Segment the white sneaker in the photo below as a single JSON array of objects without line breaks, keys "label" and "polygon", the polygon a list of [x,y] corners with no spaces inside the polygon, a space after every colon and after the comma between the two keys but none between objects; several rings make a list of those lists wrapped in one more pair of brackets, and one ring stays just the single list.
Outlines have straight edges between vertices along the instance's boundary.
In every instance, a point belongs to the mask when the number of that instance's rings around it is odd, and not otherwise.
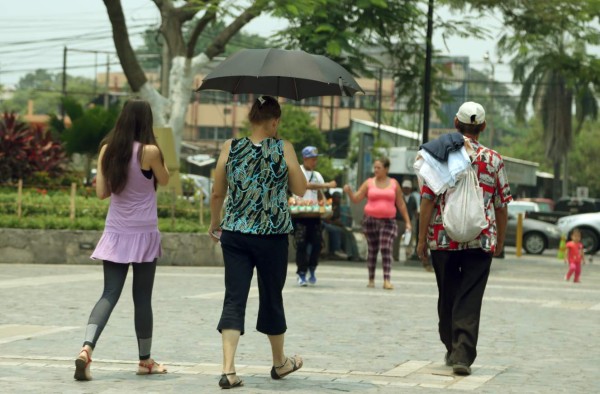
[{"label": "white sneaker", "polygon": [[308,285],[306,280],[305,275],[298,275],[298,280],[297,278],[298,285],[302,287],[306,287]]},{"label": "white sneaker", "polygon": [[342,251],[335,251],[333,254],[334,257],[341,260],[346,260],[348,259],[348,255]]}]

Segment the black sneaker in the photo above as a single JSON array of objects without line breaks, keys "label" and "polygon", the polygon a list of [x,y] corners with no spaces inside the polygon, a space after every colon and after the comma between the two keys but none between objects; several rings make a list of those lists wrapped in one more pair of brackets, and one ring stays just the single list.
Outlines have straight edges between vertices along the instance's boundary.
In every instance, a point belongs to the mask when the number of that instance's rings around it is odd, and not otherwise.
[{"label": "black sneaker", "polygon": [[470,366],[467,365],[462,363],[454,363],[453,366],[453,373],[457,375],[460,375],[467,376],[471,374],[471,370]]}]

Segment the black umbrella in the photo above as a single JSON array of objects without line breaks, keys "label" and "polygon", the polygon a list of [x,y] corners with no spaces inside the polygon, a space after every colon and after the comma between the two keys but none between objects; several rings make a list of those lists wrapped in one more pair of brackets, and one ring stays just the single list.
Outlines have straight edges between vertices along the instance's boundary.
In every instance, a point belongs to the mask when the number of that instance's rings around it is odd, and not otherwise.
[{"label": "black umbrella", "polygon": [[233,94],[244,93],[262,94],[300,100],[310,97],[323,96],[352,96],[358,92],[365,93],[350,73],[341,66],[325,56],[309,54],[303,51],[275,49],[245,49],[237,52],[226,59],[204,78],[203,82],[197,90],[220,90],[229,92]]}]

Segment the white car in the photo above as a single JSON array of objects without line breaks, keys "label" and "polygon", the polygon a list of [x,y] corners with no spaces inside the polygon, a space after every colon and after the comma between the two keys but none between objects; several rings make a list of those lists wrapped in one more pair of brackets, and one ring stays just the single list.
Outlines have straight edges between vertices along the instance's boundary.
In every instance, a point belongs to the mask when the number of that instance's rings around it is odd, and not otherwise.
[{"label": "white car", "polygon": [[528,218],[526,212],[535,210],[531,204],[533,204],[537,207],[536,203],[514,201],[509,203],[508,208],[508,219],[505,242],[506,246],[515,246],[517,242],[516,240],[517,230],[517,216],[520,212],[524,214],[522,225],[522,244],[527,254],[542,254],[546,248],[551,249],[558,248],[561,234],[557,226],[546,222]]},{"label": "white car", "polygon": [[573,229],[578,228],[581,232],[585,253],[590,254],[596,253],[600,247],[600,212],[593,213],[576,214],[559,218],[557,225],[563,235],[568,236]]},{"label": "white car", "polygon": [[516,216],[519,213],[523,213],[527,217],[526,212],[531,211],[535,212],[539,212],[540,208],[538,204],[534,202],[524,201],[513,200],[508,204],[508,208],[509,212],[510,212]]}]

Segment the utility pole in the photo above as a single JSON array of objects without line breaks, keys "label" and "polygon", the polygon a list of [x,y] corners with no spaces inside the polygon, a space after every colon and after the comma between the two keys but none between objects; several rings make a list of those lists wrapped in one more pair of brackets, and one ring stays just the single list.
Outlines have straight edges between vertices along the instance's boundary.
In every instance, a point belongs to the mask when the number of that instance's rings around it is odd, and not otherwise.
[{"label": "utility pole", "polygon": [[379,67],[378,80],[378,97],[377,118],[377,138],[379,138],[381,126],[382,116],[382,95],[383,73],[383,69]]},{"label": "utility pole", "polygon": [[96,51],[94,54],[95,58],[94,63],[94,89],[93,91],[94,95],[94,99],[96,99],[97,89],[97,82],[98,64],[98,54]]},{"label": "utility pole", "polygon": [[[63,56],[62,89],[62,94],[63,98],[65,98],[67,94],[67,48],[66,45],[63,49]],[[61,118],[64,124],[65,112],[64,104],[61,104]]]},{"label": "utility pole", "polygon": [[[333,144],[333,132],[332,134],[333,129],[334,109],[334,96],[329,96],[330,102],[330,114],[329,131],[327,134],[327,151],[330,152],[332,144]],[[322,100],[320,99],[321,104],[322,104]]]},{"label": "utility pole", "polygon": [[[98,66],[98,53],[104,53],[107,55],[106,62],[106,73],[105,88],[103,96],[104,96],[104,107],[108,109],[109,103],[109,99],[108,95],[109,87],[110,64],[109,62],[110,58],[108,57],[114,52],[96,50],[74,49],[70,49],[71,52],[88,53],[94,53],[94,97],[96,98],[97,91],[98,87],[98,80],[97,76]],[[65,68],[66,70],[66,51],[65,53],[65,61],[64,59]],[[66,88],[63,89],[66,91]]]},{"label": "utility pole", "polygon": [[428,142],[429,136],[430,109],[431,99],[431,84],[432,62],[432,44],[433,22],[433,16],[434,0],[429,0],[428,9],[426,41],[426,49],[425,70],[424,81],[423,104],[423,131],[422,136],[423,138],[422,143]]},{"label": "utility pole", "polygon": [[490,90],[490,107],[487,114],[486,118],[486,122],[489,128],[489,143],[488,147],[493,149],[494,141],[495,129],[493,121],[494,113],[494,94],[495,74],[495,70],[494,63],[490,57],[489,52],[484,53],[484,60],[490,64],[491,70],[491,78],[489,92]]},{"label": "utility pole", "polygon": [[108,53],[106,56],[106,72],[105,85],[104,104],[104,108],[107,109],[109,108],[109,93],[110,73],[110,57]]}]

